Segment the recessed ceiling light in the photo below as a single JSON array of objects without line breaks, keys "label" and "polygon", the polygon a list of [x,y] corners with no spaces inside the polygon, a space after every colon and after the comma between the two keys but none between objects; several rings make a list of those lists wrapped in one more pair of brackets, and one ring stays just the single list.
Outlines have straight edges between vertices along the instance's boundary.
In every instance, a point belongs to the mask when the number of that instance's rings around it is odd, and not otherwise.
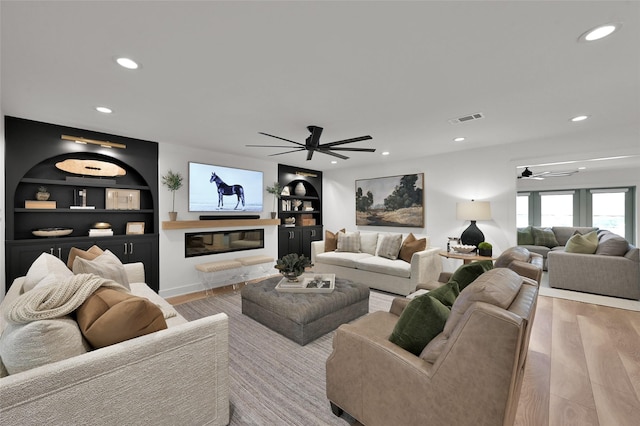
[{"label": "recessed ceiling light", "polygon": [[113,112],[110,108],[102,106],[97,106],[95,109],[99,112],[107,114],[109,114]]},{"label": "recessed ceiling light", "polygon": [[381,155],[386,156],[390,154],[388,151],[385,151],[381,153]]},{"label": "recessed ceiling light", "polygon": [[137,69],[139,66],[136,62],[131,59],[123,57],[121,57],[116,59],[116,62],[121,66],[128,69]]},{"label": "recessed ceiling light", "polygon": [[463,137],[457,137],[452,140],[455,142],[461,142],[465,140],[465,138]]},{"label": "recessed ceiling light", "polygon": [[578,170],[584,170],[587,168],[583,166],[584,167],[578,167]]},{"label": "recessed ceiling light", "polygon": [[337,164],[337,161],[336,160],[332,160],[331,163],[332,164]]},{"label": "recessed ceiling light", "polygon": [[599,40],[608,36],[619,30],[622,25],[620,22],[615,24],[608,24],[597,27],[589,30],[581,35],[578,40],[583,42],[587,42]]},{"label": "recessed ceiling light", "polygon": [[578,122],[586,120],[590,117],[586,115],[578,115],[580,116],[576,116],[570,119],[570,121],[574,122]]}]

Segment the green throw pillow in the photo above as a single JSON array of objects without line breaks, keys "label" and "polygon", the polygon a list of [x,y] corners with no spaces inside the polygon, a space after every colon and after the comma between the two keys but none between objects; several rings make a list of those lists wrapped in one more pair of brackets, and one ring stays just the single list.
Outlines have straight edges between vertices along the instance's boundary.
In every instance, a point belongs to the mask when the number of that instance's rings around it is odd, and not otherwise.
[{"label": "green throw pillow", "polygon": [[460,292],[481,275],[486,272],[494,268],[491,260],[484,260],[465,264],[463,265],[456,270],[450,278],[448,282],[455,281],[458,285]]},{"label": "green throw pillow", "polygon": [[534,239],[534,244],[540,246],[544,246],[549,248],[553,248],[559,245],[554,233],[550,228],[543,228],[545,229],[540,228],[532,227],[532,231]]},{"label": "green throw pillow", "polygon": [[456,281],[449,281],[449,282],[428,293],[428,295],[438,300],[447,307],[451,308],[456,299],[460,292],[458,284]]},{"label": "green throw pillow", "polygon": [[571,237],[567,242],[565,246],[565,251],[571,253],[594,254],[598,246],[598,237],[596,231],[592,231],[584,235],[576,234]]},{"label": "green throw pillow", "polygon": [[418,357],[423,349],[432,339],[443,331],[445,324],[450,313],[450,309],[445,306],[438,300],[432,297],[428,293],[414,298],[404,309],[389,339],[393,343],[412,353]]},{"label": "green throw pillow", "polygon": [[529,225],[528,227],[522,228],[518,228],[517,231],[517,244],[520,245],[534,245],[535,241],[533,236],[531,227]]}]

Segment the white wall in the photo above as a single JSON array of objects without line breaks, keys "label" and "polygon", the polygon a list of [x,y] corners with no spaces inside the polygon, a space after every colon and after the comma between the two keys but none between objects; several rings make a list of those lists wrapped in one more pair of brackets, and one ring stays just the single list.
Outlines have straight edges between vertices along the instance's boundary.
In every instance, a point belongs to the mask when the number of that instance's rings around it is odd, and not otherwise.
[{"label": "white wall", "polygon": [[[185,258],[184,234],[188,232],[221,231],[232,229],[249,229],[257,227],[248,227],[179,229],[181,230],[164,230],[160,228],[159,236],[160,288],[160,296],[169,297],[204,290],[195,268],[195,264],[218,260],[226,260],[244,256],[267,255],[277,259],[277,226],[257,226],[265,230],[265,245],[264,249]],[[262,171],[264,175],[264,188],[277,180],[277,163],[201,150],[171,144],[159,143],[159,177],[171,169],[175,172],[180,172],[185,179],[183,187],[176,193],[175,205],[179,220],[198,220],[201,213],[188,211],[188,161],[194,161],[204,163]],[[172,208],[172,193],[159,182],[159,221],[168,221],[168,213]],[[270,212],[273,207],[273,196],[264,191],[264,210],[261,214],[261,218],[270,218]]]}]

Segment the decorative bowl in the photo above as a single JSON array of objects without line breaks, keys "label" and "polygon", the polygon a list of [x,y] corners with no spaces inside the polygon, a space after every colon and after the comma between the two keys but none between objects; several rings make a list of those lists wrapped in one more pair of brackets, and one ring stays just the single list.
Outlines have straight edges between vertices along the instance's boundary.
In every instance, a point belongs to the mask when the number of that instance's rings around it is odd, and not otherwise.
[{"label": "decorative bowl", "polygon": [[454,251],[458,253],[467,254],[474,252],[476,250],[476,246],[474,245],[451,245],[450,248]]},{"label": "decorative bowl", "polygon": [[91,228],[100,229],[109,229],[111,228],[111,224],[106,222],[97,222],[93,224],[92,224]]},{"label": "decorative bowl", "polygon": [[50,227],[52,228],[43,228],[32,231],[33,235],[41,237],[57,237],[69,235],[73,232],[72,228]]}]

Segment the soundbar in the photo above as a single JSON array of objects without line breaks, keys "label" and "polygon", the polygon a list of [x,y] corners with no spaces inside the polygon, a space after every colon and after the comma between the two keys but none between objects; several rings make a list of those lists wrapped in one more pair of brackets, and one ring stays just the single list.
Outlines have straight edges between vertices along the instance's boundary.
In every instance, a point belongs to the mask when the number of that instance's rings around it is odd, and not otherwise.
[{"label": "soundbar", "polygon": [[258,219],[261,217],[258,215],[202,215],[198,217],[201,220],[227,220],[248,219]]}]

